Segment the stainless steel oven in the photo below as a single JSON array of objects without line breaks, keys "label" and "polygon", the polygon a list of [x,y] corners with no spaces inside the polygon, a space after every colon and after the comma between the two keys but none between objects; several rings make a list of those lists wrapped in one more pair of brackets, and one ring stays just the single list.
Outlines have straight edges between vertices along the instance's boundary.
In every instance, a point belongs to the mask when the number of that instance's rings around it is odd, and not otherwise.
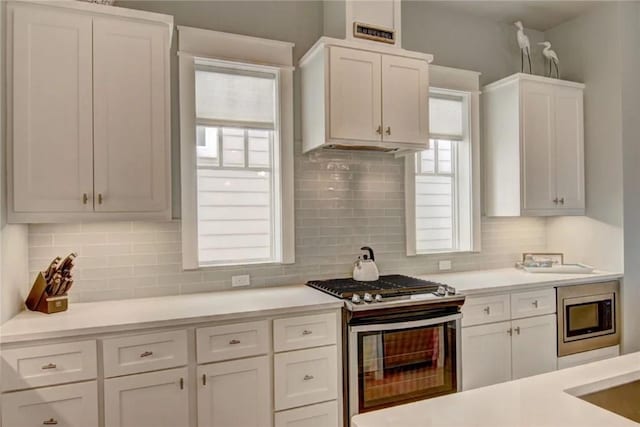
[{"label": "stainless steel oven", "polygon": [[557,288],[558,337],[558,356],[564,356],[572,354],[616,345],[620,343],[619,310],[619,281],[563,287]]},{"label": "stainless steel oven", "polygon": [[404,319],[394,318],[372,320],[362,324],[349,324],[348,329],[349,379],[349,418],[355,414],[422,399],[455,392],[460,389],[461,382],[460,367],[461,313],[441,313],[435,317],[418,313],[411,314],[406,313]]}]

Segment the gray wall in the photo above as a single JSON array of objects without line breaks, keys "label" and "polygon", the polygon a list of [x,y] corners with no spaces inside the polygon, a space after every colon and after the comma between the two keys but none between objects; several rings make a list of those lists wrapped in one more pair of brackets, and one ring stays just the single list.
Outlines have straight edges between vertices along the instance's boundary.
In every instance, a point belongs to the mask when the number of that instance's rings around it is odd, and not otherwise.
[{"label": "gray wall", "polygon": [[[307,155],[300,154],[300,97],[299,73],[294,80],[295,101],[295,205],[296,263],[291,265],[216,268],[192,272],[181,272],[179,221],[164,223],[126,223],[47,225],[30,226],[30,269],[32,276],[52,256],[75,248],[79,253],[78,278],[72,297],[82,301],[171,294],[213,290],[229,288],[232,274],[251,274],[253,287],[305,282],[311,278],[349,275],[360,246],[368,244],[374,247],[382,272],[427,273],[437,271],[437,260],[452,259],[454,270],[511,267],[522,251],[540,251],[546,247],[545,219],[524,218],[482,219],[483,253],[411,257],[405,256],[403,160],[385,154],[338,152],[318,152]],[[194,1],[122,1],[118,5],[174,15],[176,24],[289,41],[296,44],[294,55],[296,60],[326,31],[338,31],[336,25],[323,22],[325,16],[336,15],[336,9],[326,10],[320,1]],[[441,55],[448,60],[435,62],[484,72],[486,81],[506,76],[519,69],[519,54],[515,42],[515,31],[512,27],[461,14],[445,15],[428,3],[411,3],[403,14],[408,20],[403,25],[407,47]],[[177,76],[174,55],[173,60],[173,118],[174,204],[179,206],[179,158]],[[468,47],[462,39],[438,40],[443,27],[432,22],[447,18],[449,29],[463,27],[483,42],[475,47]]]},{"label": "gray wall", "polygon": [[640,226],[635,210],[640,204],[637,193],[639,151],[638,146],[638,92],[637,72],[640,68],[637,63],[637,5],[616,2],[594,8],[584,15],[544,33],[560,57],[561,70],[565,79],[585,82],[585,175],[587,216],[549,219],[547,223],[547,241],[549,249],[564,252],[569,261],[593,264],[601,268],[626,272],[623,287],[623,347],[626,352],[640,349],[640,330],[635,315],[640,298],[639,280]]}]

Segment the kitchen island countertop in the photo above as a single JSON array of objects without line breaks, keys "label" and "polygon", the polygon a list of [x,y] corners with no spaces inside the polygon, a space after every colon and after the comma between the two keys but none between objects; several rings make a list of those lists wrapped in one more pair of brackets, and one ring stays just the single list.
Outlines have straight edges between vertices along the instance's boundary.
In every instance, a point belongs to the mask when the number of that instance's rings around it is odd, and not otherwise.
[{"label": "kitchen island countertop", "polygon": [[354,416],[351,427],[530,427],[608,427],[639,426],[640,424],[582,400],[576,396],[640,379],[640,352],[527,378],[389,408]]}]

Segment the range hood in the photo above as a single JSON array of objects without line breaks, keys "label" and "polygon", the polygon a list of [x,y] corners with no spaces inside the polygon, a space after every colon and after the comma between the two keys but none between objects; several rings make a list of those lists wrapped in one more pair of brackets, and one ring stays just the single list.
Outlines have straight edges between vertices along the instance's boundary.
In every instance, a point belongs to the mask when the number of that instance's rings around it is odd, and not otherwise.
[{"label": "range hood", "polygon": [[432,55],[401,49],[400,0],[379,0],[374,1],[325,1],[325,28],[327,32],[342,38],[321,37],[300,60],[302,87],[302,117],[303,153],[319,149],[373,151],[400,154],[428,149],[429,138],[428,119],[429,64],[433,59]]}]

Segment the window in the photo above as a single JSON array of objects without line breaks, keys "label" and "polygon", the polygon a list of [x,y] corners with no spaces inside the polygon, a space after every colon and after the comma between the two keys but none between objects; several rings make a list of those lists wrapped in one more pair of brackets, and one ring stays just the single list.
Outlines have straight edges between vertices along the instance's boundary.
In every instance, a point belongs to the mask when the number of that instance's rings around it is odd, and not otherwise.
[{"label": "window", "polygon": [[430,137],[429,149],[408,157],[406,162],[407,172],[406,184],[407,194],[407,255],[414,255],[447,252],[471,251],[479,249],[479,210],[477,194],[478,188],[477,167],[473,164],[477,159],[477,143],[474,147],[475,136],[472,131],[473,115],[478,113],[472,110],[472,93],[466,91],[431,88],[429,101]]},{"label": "window", "polygon": [[[284,106],[291,101],[285,94],[289,93],[290,70],[268,65],[181,55],[181,102],[182,175],[183,261],[184,268],[193,268],[249,264],[293,262],[292,246],[292,190],[282,180],[292,172],[292,149],[284,144],[292,144],[292,129],[283,129],[282,123],[290,124],[289,109]],[[211,32],[213,37],[229,37],[231,41],[251,44],[256,39]],[[193,96],[183,96],[182,90],[190,90]]]}]

